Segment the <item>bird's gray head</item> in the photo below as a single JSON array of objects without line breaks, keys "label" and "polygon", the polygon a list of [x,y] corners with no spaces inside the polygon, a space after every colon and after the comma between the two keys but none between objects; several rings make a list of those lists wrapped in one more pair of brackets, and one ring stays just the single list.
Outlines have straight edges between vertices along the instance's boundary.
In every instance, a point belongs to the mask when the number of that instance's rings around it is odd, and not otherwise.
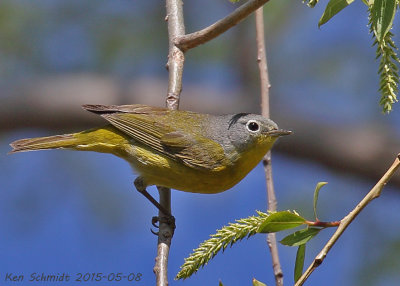
[{"label": "bird's gray head", "polygon": [[256,147],[256,145],[269,143],[271,144],[280,136],[287,135],[292,132],[279,129],[276,123],[269,119],[265,118],[260,115],[243,113],[238,113],[240,114],[231,115],[228,121],[228,137],[231,143],[236,149],[241,150],[247,149],[252,147]]}]

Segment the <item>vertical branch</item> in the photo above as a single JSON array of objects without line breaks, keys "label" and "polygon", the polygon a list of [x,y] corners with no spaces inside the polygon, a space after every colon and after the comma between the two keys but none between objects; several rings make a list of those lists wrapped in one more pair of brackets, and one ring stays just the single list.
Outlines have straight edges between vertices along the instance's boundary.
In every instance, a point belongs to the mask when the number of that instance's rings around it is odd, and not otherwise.
[{"label": "vertical branch", "polygon": [[[262,115],[267,118],[270,118],[269,101],[269,91],[271,86],[269,81],[264,34],[264,30],[263,7],[260,8],[255,11],[256,23],[256,30],[257,52],[257,60],[259,68],[261,87],[261,103]],[[264,156],[263,162],[267,185],[268,211],[276,211],[277,207],[277,202],[274,190],[271,161],[271,153],[270,151]],[[267,236],[267,241],[271,254],[276,285],[279,286],[283,285],[283,273],[281,269],[277,245],[275,233],[269,233]]]},{"label": "vertical branch", "polygon": [[179,103],[179,98],[182,88],[182,79],[184,63],[184,54],[182,50],[177,47],[174,42],[176,38],[184,35],[185,31],[183,13],[182,0],[166,0],[166,5],[167,13],[166,20],[168,23],[169,51],[168,57],[167,68],[169,72],[168,92],[167,95],[166,104],[169,109],[178,109]]},{"label": "vertical branch", "polygon": [[[157,256],[155,260],[156,262],[153,270],[156,276],[156,286],[168,286],[168,259],[171,242],[174,233],[175,227],[174,223],[171,223],[163,212],[159,211],[158,217],[159,219],[159,227],[157,247]],[[171,190],[167,188],[157,186],[160,198],[160,203],[165,209],[171,213]]]},{"label": "vertical branch", "polygon": [[261,102],[261,110],[263,117],[270,118],[269,96],[269,92],[271,85],[269,79],[268,68],[267,63],[265,42],[264,31],[263,6],[255,11],[256,27],[257,56],[257,60],[259,69],[260,77]]},{"label": "vertical branch", "polygon": [[[180,49],[175,46],[174,42],[175,38],[184,35],[185,33],[182,4],[183,4],[181,0],[166,0],[166,9],[167,13],[166,20],[168,24],[169,51],[168,56],[167,68],[169,72],[169,76],[168,89],[166,101],[166,106],[170,109],[174,110],[178,109],[179,103],[179,98],[182,88],[182,78],[184,62],[184,54]],[[165,213],[159,211],[159,227],[157,253],[156,262],[154,268],[154,272],[156,276],[156,286],[164,286],[168,285],[168,278],[167,274],[168,266],[168,259],[171,242],[174,233],[175,225]],[[158,187],[160,198],[160,204],[171,213],[171,190],[164,187]]]}]

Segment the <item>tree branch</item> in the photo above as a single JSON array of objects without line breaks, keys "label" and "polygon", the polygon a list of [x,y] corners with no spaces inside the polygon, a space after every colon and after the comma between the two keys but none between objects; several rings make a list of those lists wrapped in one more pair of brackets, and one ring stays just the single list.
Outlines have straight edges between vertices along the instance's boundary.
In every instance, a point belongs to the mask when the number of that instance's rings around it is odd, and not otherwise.
[{"label": "tree branch", "polygon": [[223,33],[237,24],[257,9],[269,1],[270,0],[251,0],[246,3],[242,5],[229,15],[224,18],[205,28],[199,31],[192,33],[180,36],[175,38],[175,45],[181,49],[182,51],[186,51],[199,45],[207,42],[213,39]]},{"label": "tree branch", "polygon": [[[267,118],[270,118],[269,103],[269,97],[270,83],[269,79],[265,45],[264,30],[263,6],[255,11],[256,27],[257,55],[257,60],[259,68],[261,88],[261,105],[262,115]],[[271,152],[269,151],[265,156],[263,160],[265,174],[266,176],[267,187],[268,209],[270,211],[276,211],[277,207],[277,202],[274,190],[271,160]],[[283,285],[283,274],[280,263],[275,233],[269,233],[267,236],[267,241],[271,254],[276,285],[281,286]]]},{"label": "tree branch", "polygon": [[169,50],[167,66],[169,73],[168,92],[166,102],[167,107],[174,110],[178,109],[179,103],[179,98],[182,88],[182,79],[184,63],[184,54],[182,50],[175,45],[174,40],[178,37],[183,36],[185,32],[183,13],[182,0],[166,0],[166,4],[167,12],[166,20],[168,24]]},{"label": "tree branch", "polygon": [[[171,222],[167,216],[161,211],[159,211],[158,219],[159,223],[159,227],[157,247],[157,256],[155,260],[156,262],[153,270],[156,276],[156,286],[168,286],[168,261],[169,251],[171,243],[172,238],[174,234],[175,226],[174,222]],[[157,186],[159,192],[160,198],[160,203],[165,209],[171,213],[171,193],[170,189],[163,187]]]},{"label": "tree branch", "polygon": [[[167,67],[169,74],[168,90],[166,100],[166,106],[170,109],[177,110],[179,106],[179,99],[182,88],[182,78],[184,62],[184,55],[182,51],[174,45],[173,39],[185,33],[182,4],[183,4],[181,0],[166,0],[166,7],[167,13],[166,20],[168,24],[169,50]],[[154,269],[156,276],[156,286],[164,286],[168,285],[168,259],[171,242],[175,228],[175,223],[170,221],[170,219],[167,215],[160,211],[159,212],[159,225],[158,242],[156,262]],[[171,213],[171,190],[167,188],[158,186],[158,189],[160,197],[160,204]]]},{"label": "tree branch", "polygon": [[381,192],[383,188],[388,182],[393,175],[400,166],[400,154],[398,154],[397,157],[391,166],[382,177],[378,182],[370,191],[352,211],[340,221],[340,225],[321,251],[315,258],[308,268],[299,279],[294,286],[299,286],[304,284],[304,283],[315,269],[323,262],[326,256],[330,250],[346,229],[350,224],[363,209],[374,199],[380,196]]}]

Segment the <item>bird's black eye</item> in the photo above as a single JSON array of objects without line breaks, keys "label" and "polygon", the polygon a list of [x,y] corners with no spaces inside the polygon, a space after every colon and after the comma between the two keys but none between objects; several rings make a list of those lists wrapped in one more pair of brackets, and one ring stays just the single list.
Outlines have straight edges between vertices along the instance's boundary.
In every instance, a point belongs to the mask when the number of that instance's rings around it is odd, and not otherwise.
[{"label": "bird's black eye", "polygon": [[260,128],[259,123],[253,120],[252,120],[248,122],[246,126],[248,130],[252,132],[256,132],[259,131]]}]

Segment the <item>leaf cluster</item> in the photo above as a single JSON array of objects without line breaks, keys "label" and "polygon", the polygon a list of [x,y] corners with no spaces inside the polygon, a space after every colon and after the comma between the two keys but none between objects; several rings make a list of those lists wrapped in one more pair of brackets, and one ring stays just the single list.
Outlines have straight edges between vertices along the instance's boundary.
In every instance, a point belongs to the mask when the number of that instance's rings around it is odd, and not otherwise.
[{"label": "leaf cluster", "polygon": [[257,233],[257,231],[261,224],[268,216],[268,214],[261,212],[257,212],[258,216],[253,216],[238,220],[234,223],[230,223],[229,225],[224,227],[211,236],[211,238],[201,243],[185,261],[175,279],[184,279],[189,277],[201,267],[207,264],[209,260],[213,258],[219,251],[223,251],[229,246],[230,246],[246,237],[249,237]]},{"label": "leaf cluster", "polygon": [[[391,31],[394,21],[396,12],[400,6],[400,0],[361,0],[368,8],[368,13],[370,29],[374,39],[373,46],[377,46],[376,53],[376,59],[380,59],[378,73],[380,79],[379,90],[381,97],[379,102],[384,113],[389,113],[392,109],[393,104],[398,101],[397,97],[399,89],[398,88],[399,80],[398,67],[400,64],[400,60],[396,52],[398,49],[393,40],[394,35]],[[356,0],[329,0],[323,13],[318,23],[318,27],[320,27],[328,22],[332,18]],[[301,0],[312,8],[318,4],[320,0]],[[241,0],[229,0],[235,3]]]},{"label": "leaf cluster", "polygon": [[196,272],[210,261],[220,250],[224,251],[229,246],[230,246],[246,237],[250,237],[258,233],[268,233],[277,232],[294,228],[305,225],[306,228],[293,232],[282,239],[280,243],[287,246],[298,246],[295,267],[295,281],[301,276],[303,269],[306,243],[316,236],[323,228],[334,226],[338,224],[326,223],[320,222],[317,217],[317,202],[320,190],[327,182],[321,182],[317,184],[314,193],[313,205],[316,222],[309,222],[295,211],[288,211],[272,212],[266,213],[258,211],[256,216],[241,219],[222,228],[212,235],[211,238],[201,243],[185,261],[175,279],[186,279]]},{"label": "leaf cluster", "polygon": [[[399,80],[398,67],[400,61],[396,53],[397,47],[392,39],[394,35],[391,31],[393,25],[396,12],[400,4],[400,0],[362,0],[364,4],[368,7],[370,30],[374,39],[373,46],[377,45],[376,54],[376,58],[380,60],[378,71],[380,79],[380,85],[379,90],[381,97],[379,102],[382,108],[383,112],[388,113],[392,110],[393,103],[397,102],[398,86]],[[333,17],[349,5],[355,0],[330,0],[327,5],[324,12],[319,21],[318,26],[325,24]],[[307,6],[314,7],[317,1],[308,0]]]},{"label": "leaf cluster", "polygon": [[[373,45],[377,47],[376,52],[376,59],[380,58],[378,73],[380,76],[380,86],[379,90],[381,94],[380,104],[383,108],[384,112],[390,112],[392,108],[392,104],[398,101],[397,99],[399,78],[397,65],[400,61],[396,53],[397,47],[392,39],[394,35],[390,30],[393,22],[397,4],[395,0],[391,1],[376,0],[370,10],[370,31],[373,35],[374,41]],[[384,9],[377,8],[378,4],[381,5],[385,4]]]}]

